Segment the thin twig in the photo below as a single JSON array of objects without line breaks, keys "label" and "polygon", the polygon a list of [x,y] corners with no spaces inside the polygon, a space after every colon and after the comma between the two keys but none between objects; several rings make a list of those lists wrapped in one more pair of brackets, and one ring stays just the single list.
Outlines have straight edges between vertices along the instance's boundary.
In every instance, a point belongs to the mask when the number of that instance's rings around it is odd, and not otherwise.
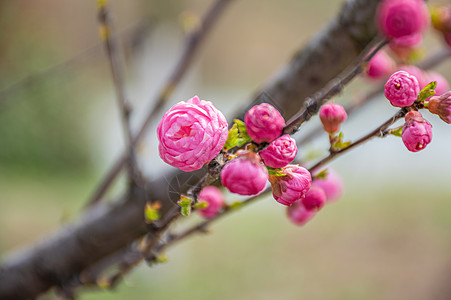
[{"label": "thin twig", "polygon": [[[153,102],[155,104],[149,112],[144,122],[141,126],[137,134],[133,140],[133,146],[136,146],[143,137],[147,130],[150,123],[160,112],[164,105],[169,99],[193,62],[195,57],[198,52],[200,47],[227,6],[233,0],[216,0],[201,19],[199,26],[186,37],[185,45],[182,53],[176,65],[168,79]],[[111,169],[107,173],[98,186],[98,187],[88,202],[87,208],[98,202],[104,195],[124,166],[125,161],[125,157],[121,156]]]}]

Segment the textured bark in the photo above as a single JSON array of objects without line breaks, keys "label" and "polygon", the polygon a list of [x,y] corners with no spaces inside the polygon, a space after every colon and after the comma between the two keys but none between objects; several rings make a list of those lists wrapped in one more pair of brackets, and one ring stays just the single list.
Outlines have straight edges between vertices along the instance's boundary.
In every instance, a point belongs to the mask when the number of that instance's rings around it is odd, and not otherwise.
[{"label": "textured bark", "polygon": [[[33,299],[50,288],[56,286],[63,287],[77,280],[80,272],[98,261],[123,249],[131,242],[149,231],[143,221],[143,210],[146,201],[157,200],[163,202],[163,211],[167,210],[174,205],[175,199],[171,199],[171,195],[166,179],[176,176],[182,176],[181,183],[192,174],[172,173],[151,183],[144,189],[137,188],[132,195],[113,204],[101,203],[83,215],[78,222],[67,226],[53,236],[26,250],[7,258],[0,269],[0,299]],[[288,65],[271,80],[257,95],[265,94],[270,97],[256,97],[256,101],[270,101],[276,105],[287,118],[293,115],[302,105],[303,99],[321,88],[350,64],[375,36],[374,19],[375,8],[379,0],[348,0],[340,14],[302,50],[297,53]],[[182,192],[187,188],[183,186],[176,192]],[[243,115],[244,109],[239,113]]]}]

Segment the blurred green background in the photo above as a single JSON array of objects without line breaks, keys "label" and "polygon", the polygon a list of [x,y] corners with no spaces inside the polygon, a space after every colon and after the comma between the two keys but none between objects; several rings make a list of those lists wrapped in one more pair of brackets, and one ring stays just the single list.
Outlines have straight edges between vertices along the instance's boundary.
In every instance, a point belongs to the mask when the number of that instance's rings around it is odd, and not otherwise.
[{"label": "blurred green background", "polygon": [[[368,143],[331,164],[344,178],[347,187],[343,199],[327,207],[303,228],[294,227],[285,217],[285,209],[269,197],[213,225],[210,235],[194,237],[168,250],[169,262],[149,268],[143,265],[133,272],[113,291],[86,290],[80,295],[81,299],[451,299],[451,191],[448,185],[451,179],[449,151],[451,130],[434,116],[426,115],[434,127],[434,141],[421,153],[408,153],[400,140],[393,137]],[[4,255],[39,240],[65,223],[75,219],[100,178],[123,149],[123,140],[110,73],[103,49],[99,43],[95,1],[17,0],[0,0],[0,254]],[[304,1],[234,0],[201,51],[196,63],[172,99],[172,104],[196,94],[211,101],[229,115],[290,58],[294,51],[304,44],[334,16],[341,6],[341,1],[318,0],[313,3]],[[168,75],[182,49],[184,33],[183,24],[202,14],[211,2],[206,0],[178,1],[114,0],[111,4],[116,30],[120,32],[126,66],[127,93],[134,106],[133,128],[139,125],[152,99]],[[357,138],[396,112],[381,97],[342,127],[347,138]],[[152,179],[168,168],[159,160],[155,145],[155,133],[153,129],[139,148],[139,160],[147,177]],[[344,102],[364,93],[368,81],[358,78],[337,101]],[[328,137],[324,134],[315,143],[299,150],[303,158],[314,152],[324,153]],[[429,55],[442,46],[440,39],[431,31],[424,41],[425,56]],[[448,60],[436,69],[451,80],[451,65]],[[111,198],[120,193],[120,182],[110,194]],[[41,299],[54,299],[55,295],[46,295]]]}]

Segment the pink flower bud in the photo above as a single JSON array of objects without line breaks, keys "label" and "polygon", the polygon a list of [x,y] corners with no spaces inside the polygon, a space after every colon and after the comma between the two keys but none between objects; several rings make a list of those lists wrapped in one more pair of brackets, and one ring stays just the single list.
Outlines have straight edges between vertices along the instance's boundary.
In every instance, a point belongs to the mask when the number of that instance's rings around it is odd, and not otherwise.
[{"label": "pink flower bud", "polygon": [[201,216],[208,219],[210,218],[214,218],[225,204],[224,197],[220,189],[214,186],[207,186],[202,189],[198,196],[198,202],[200,203],[204,202],[208,204],[207,208],[197,210]]},{"label": "pink flower bud", "polygon": [[186,101],[177,103],[165,113],[162,119],[158,125],[157,131],[159,142],[159,153],[161,158],[167,163],[172,166],[177,167],[184,171],[193,171],[199,169],[206,163],[212,160],[220,151],[225,143],[228,133],[228,124],[223,114],[213,106],[212,102],[201,100],[196,96]]},{"label": "pink flower bud", "polygon": [[421,32],[429,25],[430,19],[427,7],[422,0],[385,0],[379,5],[376,17],[379,29],[389,38],[397,38],[410,35]]},{"label": "pink flower bud", "polygon": [[318,211],[325,205],[326,201],[326,195],[324,191],[320,188],[313,186],[312,186],[305,196],[301,201],[306,210],[311,211]]},{"label": "pink flower bud", "polygon": [[267,142],[271,142],[280,136],[285,125],[285,120],[276,108],[269,104],[265,103],[258,105],[254,106],[246,113],[245,118],[245,123],[248,135],[252,138],[251,139],[257,143]]},{"label": "pink flower bud", "polygon": [[255,153],[251,151],[243,151],[238,156],[226,164],[222,170],[220,176],[222,185],[226,187],[230,192],[242,195],[254,195],[260,193],[265,187],[269,176],[267,168],[263,165],[259,156]]},{"label": "pink flower bud", "polygon": [[344,184],[338,173],[331,169],[328,169],[326,178],[322,178],[314,179],[312,183],[312,186],[320,188],[325,192],[326,196],[327,203],[331,203],[337,201],[342,196],[344,188]]},{"label": "pink flower bud", "polygon": [[424,149],[430,142],[432,138],[431,124],[426,121],[418,111],[411,111],[406,114],[405,119],[405,123],[403,127],[402,135],[402,139],[404,143],[408,150],[413,152],[417,152]]},{"label": "pink flower bud", "polygon": [[304,207],[300,201],[287,208],[287,215],[290,221],[296,225],[301,226],[305,224],[316,215],[315,211],[308,210]]},{"label": "pink flower bud", "polygon": [[331,134],[340,131],[340,126],[347,118],[347,114],[345,110],[340,104],[329,103],[322,106],[319,115],[321,121],[323,125],[325,131]]},{"label": "pink flower bud", "polygon": [[366,69],[366,73],[368,77],[375,79],[380,79],[388,76],[393,72],[395,67],[395,63],[391,57],[387,55],[384,51],[378,51],[374,56],[369,62]]},{"label": "pink flower bud", "polygon": [[403,60],[410,60],[414,52],[419,49],[419,45],[422,41],[422,33],[417,33],[415,34],[409,35],[393,39],[390,43],[389,46],[392,52],[399,58]]},{"label": "pink flower bud", "polygon": [[420,90],[426,86],[429,83],[426,78],[425,72],[419,68],[413,65],[404,65],[406,66],[401,66],[399,69],[399,71],[404,71],[408,73],[416,78],[419,84]]},{"label": "pink flower bud", "polygon": [[437,86],[435,90],[436,91],[436,95],[439,96],[445,93],[451,89],[447,80],[444,76],[437,72],[433,71],[427,71],[429,72],[425,72],[426,81],[429,83],[433,81],[437,81]]},{"label": "pink flower bud", "polygon": [[287,175],[283,176],[270,176],[269,181],[270,179],[273,195],[276,201],[284,205],[290,206],[297,201],[303,198],[310,188],[312,179],[310,174],[308,170],[298,165],[289,165],[283,168],[283,173]]},{"label": "pink flower bud", "polygon": [[[419,84],[417,78],[404,71],[399,71],[393,74],[392,74],[385,85],[385,94],[386,98],[390,101],[393,106],[398,107],[403,107],[410,106],[417,100],[417,96],[420,90]],[[416,1],[418,0],[411,0]]]},{"label": "pink flower bud", "polygon": [[274,168],[280,168],[284,167],[288,164],[293,161],[297,153],[297,148],[296,141],[287,134],[270,143],[270,145],[259,153],[265,165]]},{"label": "pink flower bud", "polygon": [[439,96],[434,96],[430,98],[428,108],[431,113],[436,114],[445,122],[449,124],[451,124],[451,91],[449,91]]}]

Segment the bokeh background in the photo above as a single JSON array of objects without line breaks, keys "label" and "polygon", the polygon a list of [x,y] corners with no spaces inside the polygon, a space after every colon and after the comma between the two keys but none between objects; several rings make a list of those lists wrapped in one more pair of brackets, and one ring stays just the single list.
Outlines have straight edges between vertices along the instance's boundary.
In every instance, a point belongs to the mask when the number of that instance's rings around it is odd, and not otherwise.
[{"label": "bokeh background", "polygon": [[[168,250],[169,263],[149,267],[143,265],[133,272],[113,291],[86,290],[80,295],[80,299],[368,299],[451,299],[451,188],[450,127],[427,113],[426,118],[433,124],[433,142],[421,153],[409,153],[399,138],[391,137],[370,142],[341,157],[330,165],[342,175],[346,184],[346,192],[340,201],[324,208],[306,227],[297,228],[286,219],[284,209],[269,197],[223,219],[211,228],[211,234],[195,237]],[[0,253],[4,255],[41,239],[62,225],[76,218],[101,177],[123,149],[122,132],[107,60],[98,36],[95,1],[19,0],[0,0]],[[172,98],[171,104],[197,95],[214,102],[216,106],[229,115],[290,58],[294,51],[310,40],[340,9],[342,1],[256,0],[237,0],[232,3],[203,47],[194,65]],[[126,69],[127,94],[134,107],[133,128],[139,126],[154,97],[167,77],[182,49],[185,34],[210,4],[208,0],[131,0],[127,1],[111,0],[116,32],[120,32]],[[346,138],[355,139],[381,123],[396,111],[381,97],[350,118],[343,127]],[[151,130],[139,149],[139,160],[148,179],[159,177],[168,168],[157,156],[154,130]],[[363,95],[372,83],[360,77],[335,101],[342,103]],[[313,143],[300,149],[301,158],[306,159],[325,154],[328,137],[324,134]],[[430,31],[424,42],[424,56],[430,56],[443,46],[439,37]],[[451,80],[451,58],[435,69]],[[111,200],[122,191],[123,185],[120,180],[109,194]],[[316,118],[300,132],[300,137],[317,123]],[[55,299],[50,293],[41,299]]]}]

